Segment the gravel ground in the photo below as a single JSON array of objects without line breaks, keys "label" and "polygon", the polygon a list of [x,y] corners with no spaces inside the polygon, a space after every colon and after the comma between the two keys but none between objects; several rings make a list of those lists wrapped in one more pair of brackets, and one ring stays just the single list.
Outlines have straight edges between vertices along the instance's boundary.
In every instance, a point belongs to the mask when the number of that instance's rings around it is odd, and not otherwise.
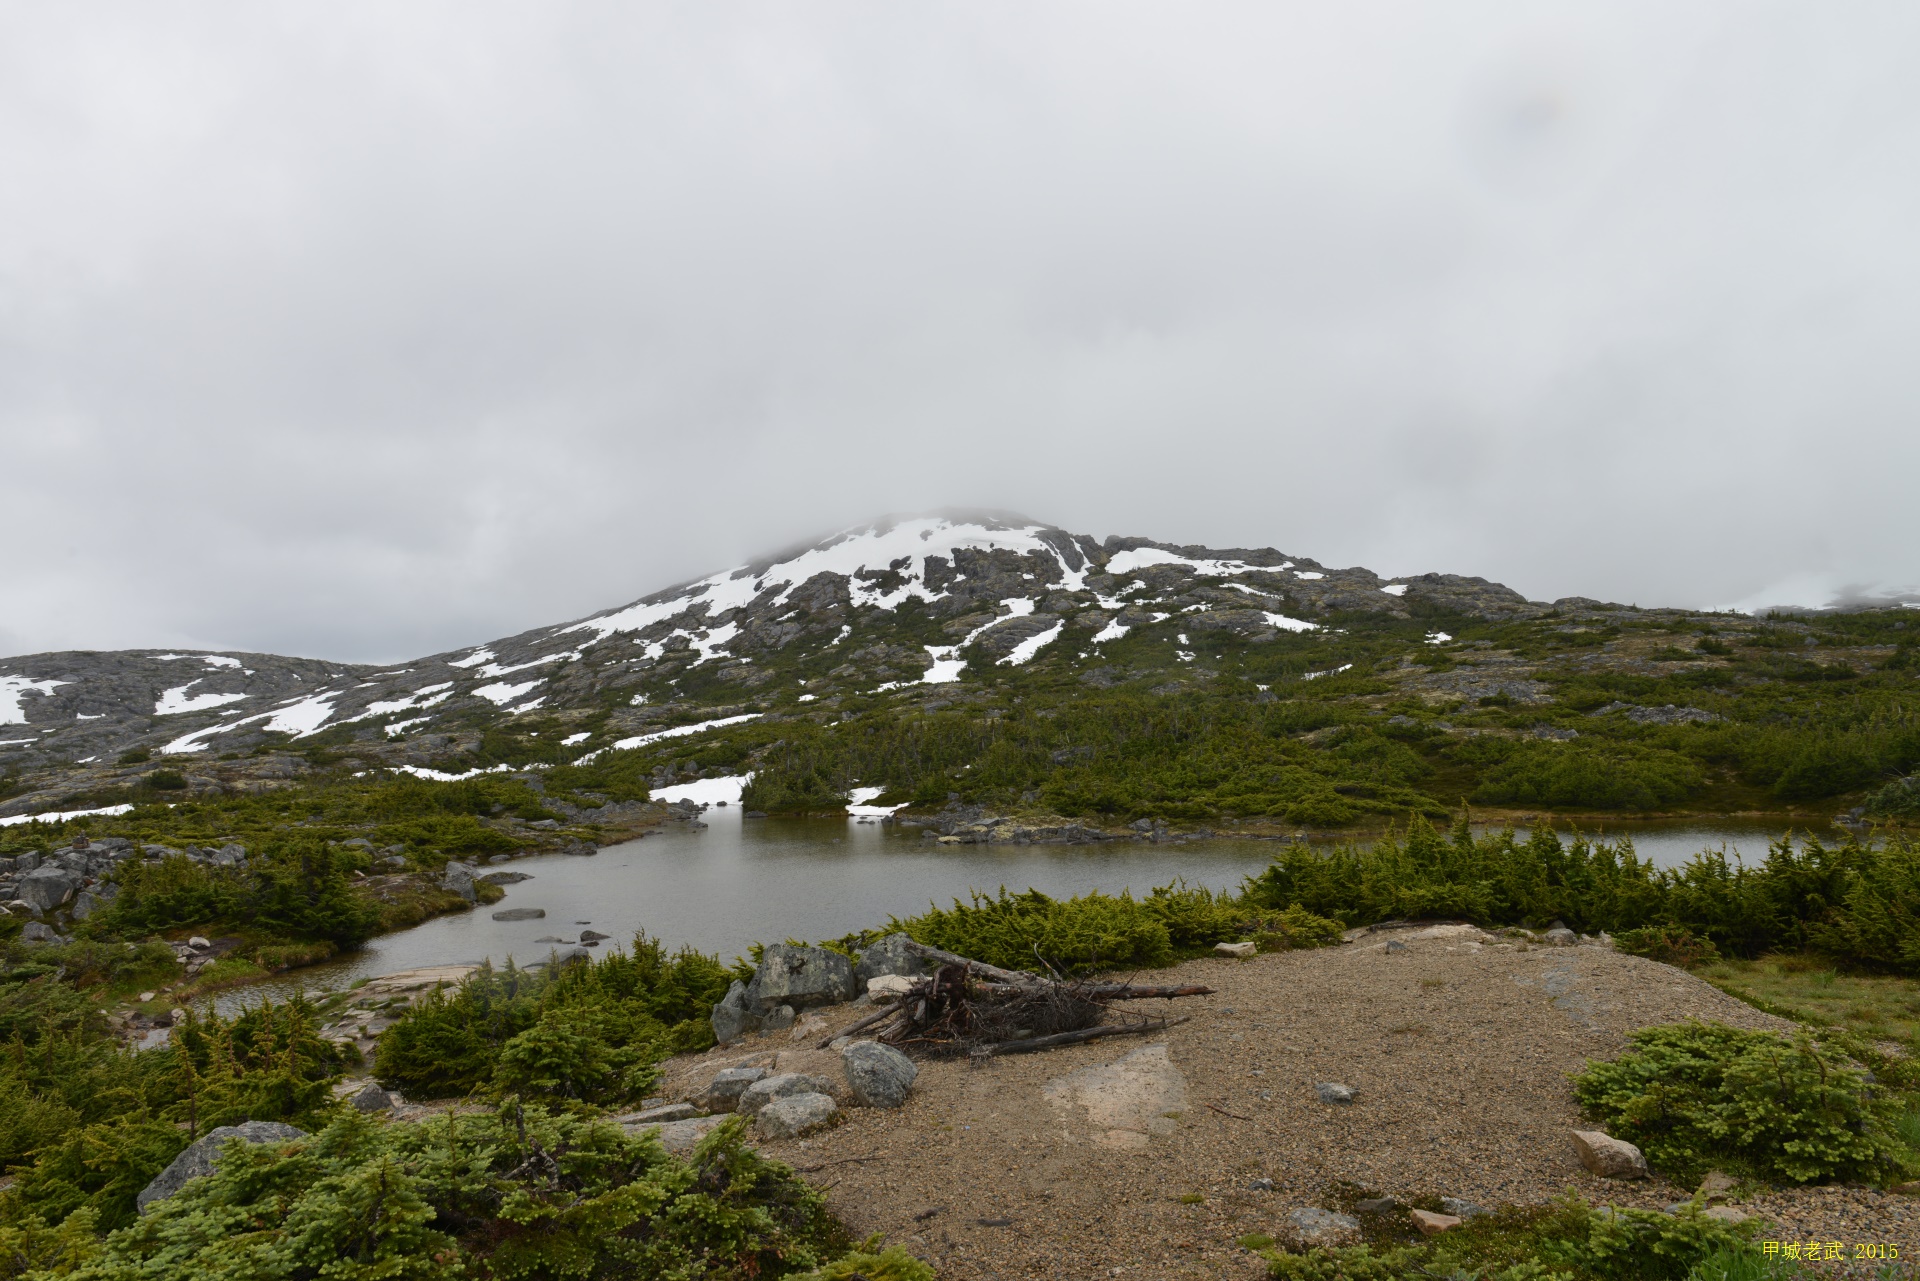
[{"label": "gravel ground", "polygon": [[[1789,1027],[1677,969],[1594,946],[1548,948],[1474,942],[1469,934],[1444,930],[1393,936],[1405,946],[1390,952],[1379,935],[1332,949],[1186,963],[1176,981],[1213,985],[1216,995],[1148,1005],[1194,1016],[1150,1041],[1177,1073],[1174,1086],[1157,1081],[1159,1107],[1183,1076],[1187,1106],[1128,1132],[1094,1116],[1061,1080],[1144,1048],[1131,1037],[969,1066],[959,1061],[924,1062],[913,1099],[898,1111],[850,1109],[844,1126],[813,1138],[764,1145],[829,1190],[833,1208],[857,1235],[878,1232],[933,1261],[946,1281],[1022,1277],[1252,1278],[1263,1270],[1235,1241],[1251,1231],[1279,1237],[1288,1210],[1327,1202],[1330,1185],[1347,1182],[1391,1197],[1458,1196],[1487,1205],[1543,1203],[1571,1188],[1595,1202],[1658,1208],[1687,1194],[1656,1179],[1630,1183],[1600,1180],[1579,1166],[1568,1133],[1580,1124],[1568,1079],[1590,1058],[1617,1055],[1632,1028],[1696,1017],[1751,1028]],[[1894,1242],[1909,1259],[1920,1249],[1920,1201],[1861,1189],[1776,1192],[1746,1207],[1779,1219],[1782,1239]],[[714,1067],[775,1049],[801,1067],[801,1047],[780,1032],[673,1065],[677,1083],[703,1079]],[[1334,1080],[1354,1087],[1352,1105],[1321,1104],[1313,1085]],[[1165,1073],[1157,1050],[1130,1062]],[[1272,1179],[1274,1191],[1248,1190],[1258,1178]]]}]

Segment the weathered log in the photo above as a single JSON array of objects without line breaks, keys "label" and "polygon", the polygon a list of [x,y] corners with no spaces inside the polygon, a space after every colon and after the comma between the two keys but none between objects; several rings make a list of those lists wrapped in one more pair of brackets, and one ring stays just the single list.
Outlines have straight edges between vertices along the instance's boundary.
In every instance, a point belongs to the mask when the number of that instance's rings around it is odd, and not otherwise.
[{"label": "weathered log", "polygon": [[970,972],[1006,983],[1029,986],[1045,982],[1040,976],[1022,971],[1010,971],[920,943],[909,941],[901,945],[909,953],[948,964],[965,966]]},{"label": "weathered log", "polygon": [[978,1058],[1008,1054],[1032,1052],[1118,1035],[1143,1034],[1161,1031],[1189,1020],[1189,1015],[1170,1019],[1162,1019],[1140,1024],[1112,1024],[980,1047],[973,1052]]},{"label": "weathered log", "polygon": [[1008,996],[1029,995],[1050,988],[1057,988],[1080,998],[1098,1001],[1141,999],[1166,999],[1213,994],[1216,989],[1203,985],[1138,985],[1126,983],[1075,984],[1043,980],[1037,983],[1018,984],[990,981],[975,982],[972,987],[983,994]]},{"label": "weathered log", "polygon": [[832,1041],[866,1029],[900,1012],[901,1006],[897,1001],[884,1005],[844,1028],[829,1035],[815,1048],[824,1049],[829,1047]]},{"label": "weathered log", "polygon": [[1109,983],[1083,985],[1072,989],[1077,996],[1099,1001],[1159,998],[1172,998],[1213,994],[1215,989],[1202,985],[1169,986],[1165,985],[1137,985],[1125,983]]}]

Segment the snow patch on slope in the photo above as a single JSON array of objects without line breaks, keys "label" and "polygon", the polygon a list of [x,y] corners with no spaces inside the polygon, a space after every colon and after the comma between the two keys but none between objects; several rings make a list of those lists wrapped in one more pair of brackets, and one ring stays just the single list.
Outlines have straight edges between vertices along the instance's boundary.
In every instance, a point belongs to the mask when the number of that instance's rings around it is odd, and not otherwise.
[{"label": "snow patch on slope", "polygon": [[200,682],[196,680],[185,685],[165,690],[155,706],[154,715],[161,716],[206,710],[246,699],[249,695],[242,693],[208,693],[187,697],[187,691]]},{"label": "snow patch on slope", "polygon": [[27,719],[20,703],[21,695],[29,692],[50,695],[55,688],[72,682],[53,680],[32,680],[23,676],[0,676],[0,724],[27,724]]},{"label": "snow patch on slope", "polygon": [[822,573],[846,576],[853,606],[892,610],[911,598],[934,602],[947,594],[926,586],[928,560],[941,557],[951,564],[959,550],[1007,550],[1018,554],[1047,556],[1060,566],[1064,587],[1081,591],[1088,570],[1084,562],[1077,570],[1060,550],[1040,536],[1048,527],[1036,525],[995,530],[974,522],[955,522],[942,518],[915,518],[884,529],[865,525],[753,574],[746,566],[726,571],[695,582],[669,599],[641,603],[561,629],[555,635],[591,630],[597,642],[614,633],[638,631],[703,607],[707,617],[715,620],[777,588],[769,607],[784,605],[796,588]]}]

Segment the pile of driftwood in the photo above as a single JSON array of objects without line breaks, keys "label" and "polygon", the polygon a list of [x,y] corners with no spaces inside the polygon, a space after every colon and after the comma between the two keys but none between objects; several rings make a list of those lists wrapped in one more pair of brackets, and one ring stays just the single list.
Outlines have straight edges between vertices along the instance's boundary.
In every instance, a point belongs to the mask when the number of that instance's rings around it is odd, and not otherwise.
[{"label": "pile of driftwood", "polygon": [[905,981],[905,991],[877,995],[877,1008],[856,1022],[833,1033],[820,1044],[823,1049],[840,1037],[859,1034],[905,1049],[934,1054],[966,1054],[975,1058],[1036,1051],[1116,1035],[1152,1033],[1186,1021],[1186,1017],[1149,1016],[1112,1007],[1114,1001],[1171,998],[1212,994],[1211,987],[1142,985],[1124,982],[1081,982],[1004,969],[914,942],[907,949],[939,966],[933,973]]}]

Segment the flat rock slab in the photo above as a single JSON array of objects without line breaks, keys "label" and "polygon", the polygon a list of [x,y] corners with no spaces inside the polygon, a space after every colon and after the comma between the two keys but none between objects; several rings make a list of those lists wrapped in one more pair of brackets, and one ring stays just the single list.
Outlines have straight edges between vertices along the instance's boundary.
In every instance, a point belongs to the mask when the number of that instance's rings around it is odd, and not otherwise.
[{"label": "flat rock slab", "polygon": [[491,918],[496,921],[507,922],[544,919],[546,915],[545,909],[521,907],[505,909],[491,914]]},{"label": "flat rock slab", "polygon": [[631,1134],[638,1135],[652,1132],[667,1151],[682,1154],[691,1152],[698,1143],[727,1119],[724,1114],[669,1122],[623,1123],[623,1127]]},{"label": "flat rock slab", "polygon": [[1096,1132],[1095,1141],[1103,1146],[1133,1151],[1146,1148],[1152,1135],[1170,1135],[1189,1106],[1186,1078],[1171,1060],[1166,1043],[1141,1046],[1113,1063],[1087,1068],[1047,1082],[1044,1096],[1063,1114],[1080,1111]]}]

